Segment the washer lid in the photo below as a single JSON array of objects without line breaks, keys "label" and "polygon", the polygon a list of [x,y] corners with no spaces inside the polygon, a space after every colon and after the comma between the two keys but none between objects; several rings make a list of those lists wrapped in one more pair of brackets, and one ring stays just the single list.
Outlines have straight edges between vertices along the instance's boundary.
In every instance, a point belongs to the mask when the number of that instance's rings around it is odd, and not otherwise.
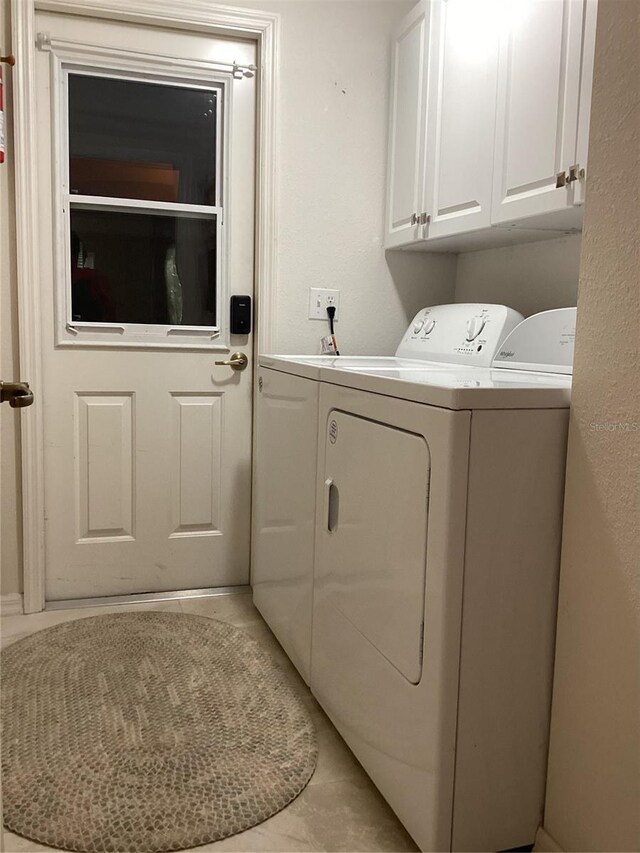
[{"label": "washer lid", "polygon": [[505,339],[494,358],[492,366],[497,368],[534,371],[546,373],[572,374],[576,320],[576,307],[570,307],[545,311],[531,316],[522,321]]}]

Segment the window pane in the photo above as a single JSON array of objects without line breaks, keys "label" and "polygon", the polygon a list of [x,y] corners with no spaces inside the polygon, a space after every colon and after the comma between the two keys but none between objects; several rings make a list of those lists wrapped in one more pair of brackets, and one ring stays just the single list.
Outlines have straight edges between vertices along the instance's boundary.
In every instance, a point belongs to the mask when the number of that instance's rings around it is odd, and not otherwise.
[{"label": "window pane", "polygon": [[73,321],[202,326],[216,326],[216,219],[212,218],[76,209],[71,209],[71,253],[72,317]]},{"label": "window pane", "polygon": [[217,91],[70,74],[68,80],[70,193],[210,205],[216,205],[216,113],[218,101]]}]

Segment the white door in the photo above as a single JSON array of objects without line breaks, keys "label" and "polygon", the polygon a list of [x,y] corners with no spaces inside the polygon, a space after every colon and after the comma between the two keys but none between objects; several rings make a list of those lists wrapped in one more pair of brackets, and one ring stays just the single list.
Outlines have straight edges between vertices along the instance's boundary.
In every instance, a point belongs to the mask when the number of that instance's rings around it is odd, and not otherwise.
[{"label": "white door", "polygon": [[426,102],[426,57],[429,33],[429,17],[430,3],[423,0],[405,17],[392,42],[391,100],[386,224],[386,237],[385,244],[387,248],[409,243],[418,237],[418,221],[422,199],[422,162],[424,146],[424,114]]},{"label": "white door", "polygon": [[[250,42],[52,14],[38,14],[37,89],[44,381],[46,598],[59,599],[246,584],[249,576],[252,361],[252,334],[230,334],[229,299],[232,294],[251,296],[253,290],[255,79],[233,74],[229,63],[254,64],[256,47]],[[245,371],[217,364],[237,350],[249,359]]]},{"label": "white door", "polygon": [[498,93],[492,222],[502,223],[569,208],[574,204],[574,185],[563,177],[575,163],[584,11],[584,0],[522,0],[516,3],[505,4],[508,15],[500,48],[498,75]]},{"label": "white door", "polygon": [[425,200],[423,206],[429,217],[423,236],[433,238],[468,232],[491,224],[491,208],[495,119],[498,39],[495,15],[489,5],[476,0],[441,0],[433,5],[433,18],[431,39],[425,177]]}]

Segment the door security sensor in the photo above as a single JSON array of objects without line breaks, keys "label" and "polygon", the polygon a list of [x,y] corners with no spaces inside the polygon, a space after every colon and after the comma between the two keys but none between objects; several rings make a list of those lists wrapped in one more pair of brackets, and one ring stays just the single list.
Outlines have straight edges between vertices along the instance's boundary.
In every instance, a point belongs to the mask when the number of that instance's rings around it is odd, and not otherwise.
[{"label": "door security sensor", "polygon": [[251,297],[247,295],[232,295],[230,301],[230,334],[245,335],[251,334]]}]

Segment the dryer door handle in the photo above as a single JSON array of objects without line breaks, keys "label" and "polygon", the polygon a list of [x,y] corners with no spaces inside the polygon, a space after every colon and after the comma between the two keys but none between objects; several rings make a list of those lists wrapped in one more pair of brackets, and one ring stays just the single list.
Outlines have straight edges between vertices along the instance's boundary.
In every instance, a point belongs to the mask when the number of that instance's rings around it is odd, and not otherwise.
[{"label": "dryer door handle", "polygon": [[332,478],[325,479],[325,504],[327,524],[327,530],[331,533],[335,532],[338,528],[339,510],[339,491]]}]

